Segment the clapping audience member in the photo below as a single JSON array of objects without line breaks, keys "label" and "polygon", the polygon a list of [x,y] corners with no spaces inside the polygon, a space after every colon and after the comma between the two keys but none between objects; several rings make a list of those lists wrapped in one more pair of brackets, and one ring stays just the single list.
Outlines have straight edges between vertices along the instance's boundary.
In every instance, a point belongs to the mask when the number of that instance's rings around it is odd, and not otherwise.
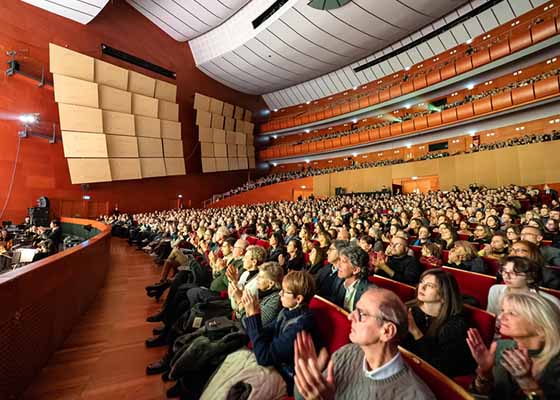
[{"label": "clapping audience member", "polygon": [[397,236],[392,239],[390,244],[391,256],[385,257],[380,255],[375,262],[375,273],[411,285],[417,285],[422,269],[415,257],[408,255],[408,244],[406,239]]},{"label": "clapping audience member", "polygon": [[483,261],[477,254],[472,244],[465,241],[457,241],[454,246],[449,252],[448,260],[446,266],[472,272],[482,273],[486,273],[486,267]]},{"label": "clapping audience member", "polygon": [[478,253],[479,256],[492,258],[500,261],[508,255],[509,251],[509,242],[505,234],[501,232],[496,232],[492,237],[490,244],[485,245]]},{"label": "clapping audience member", "polygon": [[359,247],[350,245],[342,249],[339,253],[338,270],[337,274],[342,283],[338,288],[339,289],[334,295],[334,303],[348,311],[353,311],[362,294],[372,285],[368,281],[369,257],[367,253]]}]

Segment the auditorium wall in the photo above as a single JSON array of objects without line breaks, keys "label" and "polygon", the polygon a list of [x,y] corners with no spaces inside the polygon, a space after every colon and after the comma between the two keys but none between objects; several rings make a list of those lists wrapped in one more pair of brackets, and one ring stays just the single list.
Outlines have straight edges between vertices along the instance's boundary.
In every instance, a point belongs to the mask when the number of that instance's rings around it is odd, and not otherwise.
[{"label": "auditorium wall", "polygon": [[[59,134],[58,143],[51,145],[46,139],[34,138],[22,139],[12,193],[3,218],[19,221],[39,196],[45,195],[55,200],[80,202],[84,194],[91,195],[92,201],[105,202],[111,210],[117,203],[121,210],[132,212],[168,208],[179,193],[183,195],[185,204],[199,205],[213,194],[222,192],[246,182],[247,171],[220,173],[219,178],[194,172],[200,170],[200,151],[196,147],[198,139],[195,131],[193,103],[195,91],[244,107],[254,112],[267,107],[260,97],[241,94],[211,79],[197,69],[188,44],[175,41],[123,1],[112,2],[89,24],[85,26],[32,6],[18,0],[3,0],[0,4],[0,63],[5,66],[8,59],[5,53],[9,50],[17,50],[22,70],[40,76],[42,66],[48,71],[48,43],[51,42],[106,61],[160,79],[166,79],[149,72],[101,55],[100,44],[104,43],[177,72],[177,101],[179,105],[187,175],[181,176],[95,184],[86,192],[78,185],[72,185]],[[43,123],[40,130],[48,133],[52,122],[58,123],[58,113],[51,87],[39,88],[35,82],[23,79],[19,76],[9,77],[2,71],[0,75],[0,212],[9,188],[18,143],[17,132],[22,128],[16,117],[23,113],[40,113]]]},{"label": "auditorium wall", "polygon": [[314,196],[334,196],[336,187],[343,187],[349,192],[368,192],[380,190],[384,185],[390,188],[394,180],[416,177],[438,176],[440,190],[449,190],[455,185],[465,187],[474,182],[492,187],[510,184],[531,185],[560,182],[560,141],[549,142],[504,148],[495,150],[460,155],[449,157],[367,169],[346,171],[313,177]]}]

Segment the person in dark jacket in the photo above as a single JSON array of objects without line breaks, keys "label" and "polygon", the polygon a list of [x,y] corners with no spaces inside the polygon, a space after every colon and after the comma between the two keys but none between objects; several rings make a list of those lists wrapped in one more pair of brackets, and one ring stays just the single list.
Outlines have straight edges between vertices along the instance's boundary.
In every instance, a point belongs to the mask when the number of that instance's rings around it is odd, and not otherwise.
[{"label": "person in dark jacket", "polygon": [[286,257],[286,250],[284,246],[284,240],[281,231],[276,231],[272,233],[269,239],[270,247],[268,248],[268,252],[266,261],[279,262],[279,256]]},{"label": "person in dark jacket", "polygon": [[316,294],[330,301],[334,302],[334,295],[342,284],[343,280],[338,277],[338,272],[339,252],[350,244],[348,241],[340,240],[336,240],[331,243],[327,252],[327,257],[328,263],[326,266],[319,270],[315,277],[316,290]]},{"label": "person in dark jacket", "polygon": [[465,241],[456,241],[454,247],[454,248],[450,250],[448,259],[446,266],[472,272],[487,274],[487,269],[482,259],[478,255],[473,245]]},{"label": "person in dark jacket", "polygon": [[408,251],[408,244],[406,239],[396,236],[391,239],[391,243],[387,250],[390,255],[386,257],[381,256],[375,259],[375,273],[410,285],[416,285],[423,269],[414,256],[407,255]]},{"label": "person in dark jacket", "polygon": [[288,243],[286,250],[288,251],[286,257],[283,256],[278,259],[283,261],[278,262],[283,266],[286,273],[292,271],[298,271],[304,269],[305,265],[305,260],[302,249],[302,245],[299,239],[291,239]]}]

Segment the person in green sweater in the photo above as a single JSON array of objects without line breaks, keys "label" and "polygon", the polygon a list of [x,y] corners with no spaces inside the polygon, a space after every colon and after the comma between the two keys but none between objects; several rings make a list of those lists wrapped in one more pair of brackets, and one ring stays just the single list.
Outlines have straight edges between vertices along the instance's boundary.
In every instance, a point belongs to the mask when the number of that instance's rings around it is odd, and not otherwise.
[{"label": "person in green sweater", "polygon": [[560,309],[548,299],[533,293],[508,293],[503,297],[500,316],[500,334],[512,339],[494,341],[489,349],[476,329],[469,329],[467,343],[477,364],[477,374],[471,389],[476,394],[489,395],[490,399],[510,400],[527,399],[531,400],[560,399]]},{"label": "person in green sweater", "polygon": [[402,400],[422,400],[435,399],[434,395],[424,382],[414,373],[404,360],[398,349],[398,342],[407,335],[408,321],[407,309],[398,296],[389,290],[378,288],[370,288],[362,295],[353,312],[348,315],[351,322],[350,343],[338,349],[332,356],[330,362],[326,349],[322,349],[317,357],[310,335],[300,332],[295,342],[295,383],[297,388],[296,399],[315,400],[385,399]]}]

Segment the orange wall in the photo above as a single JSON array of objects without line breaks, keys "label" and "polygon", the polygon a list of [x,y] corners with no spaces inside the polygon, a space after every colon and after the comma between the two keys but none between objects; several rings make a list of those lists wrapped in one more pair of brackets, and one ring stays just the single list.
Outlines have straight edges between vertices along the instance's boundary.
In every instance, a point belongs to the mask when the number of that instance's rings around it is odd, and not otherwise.
[{"label": "orange wall", "polygon": [[[238,194],[215,203],[210,206],[212,208],[219,207],[223,207],[235,205],[251,204],[264,202],[279,201],[289,201],[294,200],[294,192],[296,195],[296,199],[298,194],[302,194],[302,189],[312,191],[313,187],[313,177],[308,177],[300,179],[283,182],[277,184],[266,186]],[[305,189],[301,187],[305,185]]]},{"label": "orange wall", "polygon": [[[260,97],[241,94],[209,78],[196,68],[188,44],[175,41],[123,1],[110,2],[92,22],[85,26],[16,0],[1,0],[0,5],[0,63],[4,69],[8,59],[4,52],[14,49],[22,54],[17,57],[23,71],[39,73],[42,64],[48,72],[48,43],[52,42],[91,56],[161,79],[166,79],[149,72],[101,55],[100,44],[104,43],[177,72],[178,99],[185,155],[187,168],[187,176],[158,178],[110,183],[92,184],[88,193],[94,201],[108,202],[111,209],[117,203],[121,210],[134,212],[168,208],[171,201],[177,198],[177,194],[183,194],[185,204],[196,206],[213,194],[223,192],[246,181],[247,172],[220,173],[219,177],[200,174],[200,149],[193,150],[198,140],[193,107],[194,93],[199,92],[256,111],[266,107]],[[80,201],[84,193],[79,186],[71,184],[61,142],[51,146],[45,139],[29,138],[22,141],[13,190],[6,212],[1,219],[19,221],[39,196],[45,195],[56,201]],[[7,78],[2,70],[0,74],[0,213],[6,198],[17,147],[17,132],[21,127],[17,120],[18,114],[38,111],[46,123],[58,123],[58,114],[52,90],[38,88],[35,84],[16,77]]]}]

